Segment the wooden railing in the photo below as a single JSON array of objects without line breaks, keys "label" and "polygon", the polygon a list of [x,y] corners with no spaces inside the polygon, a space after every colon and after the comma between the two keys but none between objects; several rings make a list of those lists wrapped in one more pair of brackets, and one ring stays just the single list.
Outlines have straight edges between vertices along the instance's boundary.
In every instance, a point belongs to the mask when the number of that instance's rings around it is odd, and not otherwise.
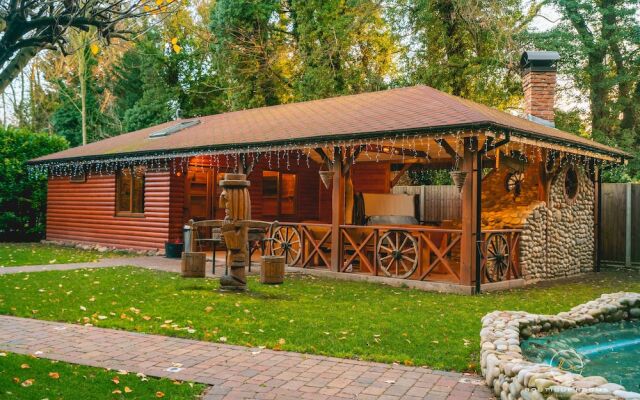
[{"label": "wooden railing", "polygon": [[341,258],[340,272],[357,272],[405,279],[446,281],[458,283],[460,278],[460,243],[462,231],[458,229],[443,229],[431,227],[405,226],[364,226],[342,225],[340,229],[341,243]]},{"label": "wooden railing", "polygon": [[[340,234],[340,263],[337,267],[339,272],[352,273],[359,273],[405,279],[438,281],[460,283],[461,229],[443,229],[432,227],[406,226],[367,226],[341,225],[339,230]],[[275,223],[270,234],[269,248],[271,253],[284,256],[288,265],[306,268],[310,267],[331,269],[331,256],[332,232],[330,224],[312,223],[287,223]],[[482,283],[487,283],[520,278],[519,247],[522,230],[518,229],[483,230],[481,271]]]},{"label": "wooden railing", "polygon": [[[431,280],[458,282],[460,275],[459,267],[461,230],[426,227],[402,226],[365,226],[344,225],[340,227],[340,258],[339,271],[349,273],[362,273],[406,279]],[[331,253],[332,233],[330,224],[308,223],[276,223],[272,229],[269,246],[271,254],[284,255],[288,265],[306,268],[311,267],[331,269]]]},{"label": "wooden railing", "polygon": [[331,225],[318,223],[283,223],[277,222],[272,228],[270,235],[270,239],[269,248],[272,254],[285,256],[285,263],[291,266],[297,266],[305,268],[310,267],[320,267],[331,269],[330,255],[331,239]]},{"label": "wooden railing", "polygon": [[497,230],[483,230],[481,250],[483,255],[481,263],[481,273],[482,283],[487,283],[503,281],[520,278],[522,275],[520,267],[519,258],[520,239],[522,233],[522,229],[501,229]]}]

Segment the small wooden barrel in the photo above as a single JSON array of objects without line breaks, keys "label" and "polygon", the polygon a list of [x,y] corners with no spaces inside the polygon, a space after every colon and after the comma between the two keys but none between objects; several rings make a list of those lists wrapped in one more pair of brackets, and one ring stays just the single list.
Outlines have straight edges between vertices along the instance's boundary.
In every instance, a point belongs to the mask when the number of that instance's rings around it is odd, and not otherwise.
[{"label": "small wooden barrel", "polygon": [[181,267],[181,273],[182,277],[205,277],[206,259],[206,253],[202,252],[191,252],[187,253],[183,252],[182,254]]},{"label": "small wooden barrel", "polygon": [[285,258],[282,256],[263,256],[261,260],[260,278],[260,282],[264,284],[278,284],[283,283],[284,279],[285,267]]}]

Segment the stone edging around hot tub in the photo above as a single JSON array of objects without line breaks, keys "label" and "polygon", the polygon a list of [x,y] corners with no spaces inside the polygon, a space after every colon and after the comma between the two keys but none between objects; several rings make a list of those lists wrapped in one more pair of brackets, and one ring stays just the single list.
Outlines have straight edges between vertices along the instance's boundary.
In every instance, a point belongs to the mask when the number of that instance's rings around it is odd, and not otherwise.
[{"label": "stone edging around hot tub", "polygon": [[612,322],[628,319],[640,319],[640,293],[621,293],[605,294],[599,298],[556,315],[540,315],[523,312],[496,311],[486,315],[482,320],[483,327],[481,331],[481,371],[487,382],[500,400],[518,400],[569,399],[573,400],[640,399],[640,393],[626,391],[624,387],[608,382],[605,378],[597,376],[586,377],[543,364],[533,363],[523,358],[520,341],[532,336],[544,333],[552,333],[570,328],[602,322]]}]

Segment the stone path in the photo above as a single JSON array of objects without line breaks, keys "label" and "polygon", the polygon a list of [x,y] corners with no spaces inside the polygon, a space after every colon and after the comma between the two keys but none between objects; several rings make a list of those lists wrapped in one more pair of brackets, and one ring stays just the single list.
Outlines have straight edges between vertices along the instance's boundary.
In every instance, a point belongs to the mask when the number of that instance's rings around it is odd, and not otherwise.
[{"label": "stone path", "polygon": [[[166,258],[162,256],[139,256],[131,257],[105,258],[95,262],[60,264],[37,265],[8,267],[0,268],[0,275],[28,272],[36,272],[60,270],[69,270],[87,268],[103,268],[128,265],[170,272],[180,272],[180,260]],[[224,274],[224,258],[221,252],[216,256],[216,272],[215,276],[220,276]],[[208,258],[206,272],[208,277],[213,277],[211,260],[209,254]],[[259,272],[259,265],[255,263],[252,266],[252,273]]]},{"label": "stone path", "polygon": [[492,399],[492,394],[477,376],[431,370],[424,368],[392,365],[243,347],[77,325],[5,316],[0,316],[0,350],[24,354],[35,354],[40,357],[99,367],[141,372],[149,375],[204,383],[212,386],[203,399],[326,399],[341,398],[374,399],[422,399],[445,400]]}]

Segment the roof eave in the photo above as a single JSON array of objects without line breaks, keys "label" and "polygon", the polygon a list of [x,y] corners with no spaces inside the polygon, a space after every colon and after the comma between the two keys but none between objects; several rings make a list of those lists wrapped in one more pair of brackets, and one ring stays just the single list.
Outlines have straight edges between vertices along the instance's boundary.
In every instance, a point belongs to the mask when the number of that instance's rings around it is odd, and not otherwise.
[{"label": "roof eave", "polygon": [[305,145],[335,141],[378,139],[388,136],[413,135],[420,134],[435,134],[440,132],[456,130],[475,130],[490,129],[549,143],[559,145],[568,146],[615,158],[620,158],[620,162],[633,158],[632,155],[623,151],[611,148],[611,151],[577,142],[568,142],[561,139],[552,138],[535,132],[511,127],[490,121],[481,121],[483,122],[446,125],[398,130],[392,130],[352,133],[337,135],[327,135],[286,140],[254,142],[239,146],[232,144],[201,146],[187,148],[160,150],[150,150],[131,152],[48,159],[34,159],[27,161],[27,165],[34,165],[65,162],[84,162],[94,160],[106,160],[121,157],[142,157],[157,155],[174,155],[178,156],[182,153],[198,152],[236,150],[240,152],[250,152],[254,149],[275,146],[288,146]]}]

